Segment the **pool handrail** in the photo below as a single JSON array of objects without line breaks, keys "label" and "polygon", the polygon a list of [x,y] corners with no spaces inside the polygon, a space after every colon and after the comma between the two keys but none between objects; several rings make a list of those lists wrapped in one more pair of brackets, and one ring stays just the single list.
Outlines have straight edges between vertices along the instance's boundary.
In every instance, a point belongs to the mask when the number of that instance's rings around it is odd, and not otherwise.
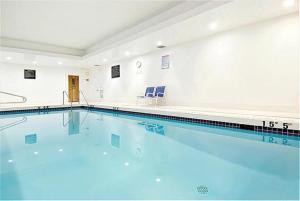
[{"label": "pool handrail", "polygon": [[[66,90],[64,90],[63,93],[63,105],[65,105],[65,94],[68,98],[69,100],[69,96]],[[72,109],[72,100],[71,102],[71,111]]]},{"label": "pool handrail", "polygon": [[[89,107],[89,104],[84,94],[80,89],[79,92],[79,101],[80,103],[81,96],[82,96],[84,100],[88,107]],[[65,89],[63,92],[63,105],[65,105],[65,94],[68,98],[69,100],[69,95]],[[73,107],[72,103],[74,102],[70,101],[69,101],[71,104],[71,109]]]},{"label": "pool handrail", "polygon": [[0,104],[4,104],[19,103],[23,103],[27,102],[27,98],[24,96],[19,95],[15,94],[2,91],[0,91],[1,95],[2,94],[8,95],[20,98],[22,98],[22,101],[17,102],[11,101],[13,102],[0,102]]},{"label": "pool handrail", "polygon": [[[80,89],[79,91],[87,105],[89,108],[89,104],[84,94]],[[81,95],[80,97],[79,95],[79,101],[80,99]]]}]

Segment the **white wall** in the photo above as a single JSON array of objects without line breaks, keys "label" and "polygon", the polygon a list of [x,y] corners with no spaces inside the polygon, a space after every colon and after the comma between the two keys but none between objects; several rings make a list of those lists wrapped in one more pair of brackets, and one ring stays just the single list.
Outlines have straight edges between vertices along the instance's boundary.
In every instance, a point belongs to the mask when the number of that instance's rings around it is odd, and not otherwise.
[{"label": "white wall", "polygon": [[[90,102],[100,101],[111,102],[135,103],[136,96],[144,93],[146,86],[166,85],[166,104],[171,105],[193,106],[202,108],[241,109],[282,112],[299,112],[299,52],[298,48],[299,40],[298,31],[299,25],[298,16],[294,14],[273,19],[217,34],[195,41],[168,48],[135,58],[131,58],[117,63],[111,63],[104,67],[89,70],[90,82],[84,81],[88,76],[85,69],[69,68],[58,66],[49,67],[43,66],[34,68],[22,65],[0,63],[0,91],[6,91],[26,96],[29,104],[62,104],[62,91],[67,89],[67,75],[80,75],[80,87],[87,95]],[[160,70],[161,55],[170,54],[171,58],[171,69]],[[37,69],[37,80],[28,80],[24,79],[24,68]],[[111,79],[111,65],[121,64],[121,78]],[[137,60],[141,60],[143,64],[141,73],[137,73],[135,64]],[[104,89],[104,99],[100,98],[98,89]]]},{"label": "white wall", "polygon": [[[62,90],[68,90],[68,75],[79,75],[80,79],[80,89],[83,91],[87,91],[88,83],[85,79],[87,79],[86,70],[77,68],[69,68],[58,66],[47,67],[43,66],[33,67],[21,65],[2,63],[0,63],[0,91],[4,91],[21,95],[27,97],[28,101],[27,104],[62,104]],[[36,79],[24,79],[24,69],[36,69]],[[18,99],[8,99],[8,96],[4,95],[0,95],[0,101],[15,100],[20,100]]]},{"label": "white wall", "polygon": [[[226,32],[220,33],[192,42],[173,47],[135,58],[108,65],[91,71],[90,101],[120,102],[135,103],[137,95],[143,94],[146,86],[167,85],[166,101],[167,105],[178,105],[228,109],[241,109],[282,112],[298,112],[299,106],[299,71],[298,46],[299,42],[298,35],[298,16],[294,14],[246,26]],[[167,70],[160,70],[161,55],[171,54],[171,67]],[[115,64],[121,64],[121,78],[111,79],[110,66]],[[143,62],[142,73],[138,74],[134,63],[139,59]],[[97,89],[104,88],[104,99],[99,98]]]}]

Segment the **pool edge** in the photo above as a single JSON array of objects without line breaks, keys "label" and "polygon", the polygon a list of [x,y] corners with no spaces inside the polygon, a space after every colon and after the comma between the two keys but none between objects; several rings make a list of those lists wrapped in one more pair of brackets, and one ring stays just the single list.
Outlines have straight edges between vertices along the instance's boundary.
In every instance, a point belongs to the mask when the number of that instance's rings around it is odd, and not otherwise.
[{"label": "pool edge", "polygon": [[220,127],[233,128],[244,130],[249,130],[257,132],[271,133],[273,134],[300,137],[300,130],[292,129],[274,128],[266,127],[259,125],[252,124],[246,123],[240,123],[229,121],[210,120],[201,118],[190,117],[186,117],[182,115],[174,115],[160,114],[156,111],[149,112],[145,111],[133,111],[129,109],[116,107],[111,108],[92,105],[87,106],[85,105],[77,105],[72,107],[68,106],[41,106],[37,107],[17,108],[11,108],[8,110],[0,111],[0,115],[14,114],[23,113],[34,113],[39,112],[37,113],[44,112],[42,113],[53,111],[61,111],[73,109],[77,110],[78,109],[83,109],[97,111],[108,111],[121,113],[126,114],[134,114],[143,116],[154,117],[165,119],[176,120],[184,122],[189,122],[203,124],[216,126]]}]

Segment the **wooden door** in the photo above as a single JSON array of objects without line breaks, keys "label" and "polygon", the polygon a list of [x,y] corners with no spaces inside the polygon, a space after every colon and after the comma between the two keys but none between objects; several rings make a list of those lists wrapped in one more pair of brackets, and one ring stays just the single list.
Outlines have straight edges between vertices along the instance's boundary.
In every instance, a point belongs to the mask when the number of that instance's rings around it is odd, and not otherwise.
[{"label": "wooden door", "polygon": [[68,78],[68,90],[69,98],[69,102],[79,102],[79,76],[69,75]]}]

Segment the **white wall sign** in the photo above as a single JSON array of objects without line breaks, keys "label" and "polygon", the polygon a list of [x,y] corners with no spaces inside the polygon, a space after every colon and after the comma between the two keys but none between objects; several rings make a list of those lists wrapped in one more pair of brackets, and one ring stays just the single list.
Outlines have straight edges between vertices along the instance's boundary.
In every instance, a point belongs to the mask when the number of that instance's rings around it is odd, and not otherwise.
[{"label": "white wall sign", "polygon": [[170,55],[164,55],[163,57],[162,55],[161,62],[161,69],[168,69],[170,66]]}]

